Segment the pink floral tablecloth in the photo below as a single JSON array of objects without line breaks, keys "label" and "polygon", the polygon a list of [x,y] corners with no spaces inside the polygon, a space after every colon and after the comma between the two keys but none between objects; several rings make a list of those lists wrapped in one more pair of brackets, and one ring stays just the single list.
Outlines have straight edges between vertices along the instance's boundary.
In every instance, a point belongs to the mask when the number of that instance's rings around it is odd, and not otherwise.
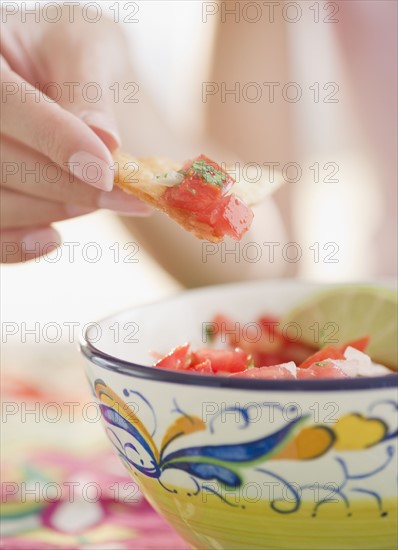
[{"label": "pink floral tablecloth", "polygon": [[10,550],[80,549],[105,550],[132,549],[171,550],[188,549],[187,545],[163,519],[157,515],[143,498],[134,482],[127,476],[119,460],[113,453],[102,431],[96,409],[80,367],[54,369],[50,376],[47,369],[38,367],[28,373],[7,363],[2,370],[2,470],[1,474],[2,523],[0,548]]}]

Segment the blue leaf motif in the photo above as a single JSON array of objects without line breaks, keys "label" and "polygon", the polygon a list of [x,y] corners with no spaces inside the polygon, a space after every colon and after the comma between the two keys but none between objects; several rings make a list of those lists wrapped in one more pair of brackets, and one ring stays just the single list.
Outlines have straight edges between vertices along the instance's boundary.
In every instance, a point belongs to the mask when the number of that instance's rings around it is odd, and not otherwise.
[{"label": "blue leaf motif", "polygon": [[180,461],[164,465],[162,470],[173,469],[182,470],[203,480],[217,480],[222,484],[232,488],[239,487],[242,483],[242,479],[234,472],[224,466],[218,464],[202,462],[186,462]]},{"label": "blue leaf motif", "polygon": [[276,451],[281,443],[286,442],[286,438],[290,435],[299,423],[301,424],[307,417],[305,416],[292,421],[286,426],[269,435],[251,442],[246,442],[238,444],[212,445],[193,447],[180,449],[167,455],[162,461],[161,466],[170,468],[172,463],[174,464],[181,459],[194,457],[202,460],[210,459],[233,463],[238,463],[251,462],[270,455],[272,451]]},{"label": "blue leaf motif", "polygon": [[132,423],[129,422],[115,410],[105,405],[100,405],[100,409],[103,416],[106,422],[127,432],[137,441],[138,441],[145,450],[151,457],[154,462],[156,462],[156,459],[149,444],[142,435],[135,427]]}]

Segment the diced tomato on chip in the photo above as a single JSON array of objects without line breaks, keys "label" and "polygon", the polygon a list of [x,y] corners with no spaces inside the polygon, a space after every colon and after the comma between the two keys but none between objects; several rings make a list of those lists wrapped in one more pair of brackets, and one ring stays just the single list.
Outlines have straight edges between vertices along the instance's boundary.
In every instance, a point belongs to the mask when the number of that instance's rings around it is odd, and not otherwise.
[{"label": "diced tomato on chip", "polygon": [[194,218],[196,222],[207,224],[212,228],[214,236],[219,237],[226,235],[239,240],[250,226],[253,218],[253,213],[248,206],[233,194],[227,195],[226,193],[235,182],[233,178],[216,163],[202,155],[183,166],[185,177],[181,184],[167,188],[163,195],[163,201],[169,206],[188,211]]},{"label": "diced tomato on chip", "polygon": [[221,189],[213,185],[208,185],[197,177],[193,176],[186,177],[181,184],[177,186],[168,187],[164,194],[164,198],[169,205],[175,207],[189,210],[198,213],[209,207],[210,204],[217,200],[222,196]]},{"label": "diced tomato on chip", "polygon": [[206,179],[218,181],[220,187],[224,193],[230,189],[235,182],[234,178],[216,162],[212,160],[202,153],[196,158],[185,163],[182,169],[188,176],[194,175],[202,180],[206,180]]},{"label": "diced tomato on chip", "polygon": [[236,240],[240,240],[243,235],[249,228],[253,219],[253,214],[250,208],[239,198],[232,194],[221,198],[218,208],[211,207],[206,213],[205,211],[198,216],[198,220],[207,223],[213,227],[216,236],[228,235]]}]

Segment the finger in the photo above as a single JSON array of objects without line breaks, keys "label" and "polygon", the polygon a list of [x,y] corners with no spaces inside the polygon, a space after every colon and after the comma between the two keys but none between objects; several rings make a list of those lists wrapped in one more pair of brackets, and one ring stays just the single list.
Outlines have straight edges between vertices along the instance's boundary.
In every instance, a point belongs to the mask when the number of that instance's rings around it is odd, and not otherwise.
[{"label": "finger", "polygon": [[114,176],[112,168],[113,163],[111,153],[103,142],[84,122],[61,107],[41,92],[23,80],[14,72],[3,63],[1,73],[3,83],[1,100],[2,104],[2,111],[1,132],[39,152],[89,185],[105,190],[112,190]]},{"label": "finger", "polygon": [[72,76],[70,78],[75,82],[79,82],[80,90],[87,90],[91,87],[97,95],[98,100],[94,101],[90,100],[87,92],[82,92],[74,94],[72,102],[68,100],[68,94],[62,90],[60,103],[65,109],[74,114],[95,132],[96,134],[112,153],[121,146],[121,139],[114,112],[114,104],[111,94],[111,84],[107,76],[99,72],[91,71],[84,80],[78,76],[79,72],[74,66],[75,70],[71,69]]},{"label": "finger", "polygon": [[31,196],[2,188],[0,190],[0,228],[12,228],[29,227],[43,225],[49,225],[54,222],[63,220],[83,215],[94,211],[92,209],[74,205],[54,202],[37,198]]},{"label": "finger", "polygon": [[2,160],[2,184],[4,188],[28,195],[46,200],[93,209],[102,208],[112,210],[122,214],[141,216],[149,215],[152,211],[150,207],[133,196],[125,193],[118,188],[114,188],[111,192],[100,191],[81,182],[42,155],[15,141],[4,137],[0,144],[0,152]]},{"label": "finger", "polygon": [[[122,144],[114,113],[116,92],[115,85],[123,71],[127,57],[124,37],[119,28],[105,18],[95,25],[89,23],[80,17],[73,26],[69,25],[64,26],[63,33],[56,32],[54,24],[49,31],[51,43],[56,51],[63,51],[66,43],[73,44],[74,49],[80,55],[64,56],[62,63],[57,62],[53,55],[49,55],[48,49],[43,52],[49,66],[52,81],[56,82],[59,91],[57,100],[62,107],[79,117],[91,128],[92,128],[112,152]],[[56,89],[49,86],[49,90]],[[118,83],[119,88],[123,86]]]},{"label": "finger", "polygon": [[2,263],[15,263],[24,262],[48,254],[57,248],[61,243],[60,237],[56,230],[48,226],[43,227],[11,229],[7,230],[1,230],[0,237],[0,245],[1,251],[0,258]]}]

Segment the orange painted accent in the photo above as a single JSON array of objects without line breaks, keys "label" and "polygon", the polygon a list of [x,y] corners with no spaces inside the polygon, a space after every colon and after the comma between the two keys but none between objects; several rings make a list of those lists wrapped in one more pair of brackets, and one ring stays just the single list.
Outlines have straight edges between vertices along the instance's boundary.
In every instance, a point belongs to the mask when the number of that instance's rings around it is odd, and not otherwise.
[{"label": "orange painted accent", "polygon": [[303,428],[294,439],[287,444],[279,453],[271,458],[271,460],[306,460],[316,458],[326,453],[331,447],[335,439],[333,432],[329,428],[321,426],[314,426],[312,427]]},{"label": "orange painted accent", "polygon": [[169,427],[164,436],[162,440],[161,446],[162,450],[170,440],[185,435],[206,429],[206,425],[200,418],[195,416],[189,417],[185,416],[181,416]]}]

